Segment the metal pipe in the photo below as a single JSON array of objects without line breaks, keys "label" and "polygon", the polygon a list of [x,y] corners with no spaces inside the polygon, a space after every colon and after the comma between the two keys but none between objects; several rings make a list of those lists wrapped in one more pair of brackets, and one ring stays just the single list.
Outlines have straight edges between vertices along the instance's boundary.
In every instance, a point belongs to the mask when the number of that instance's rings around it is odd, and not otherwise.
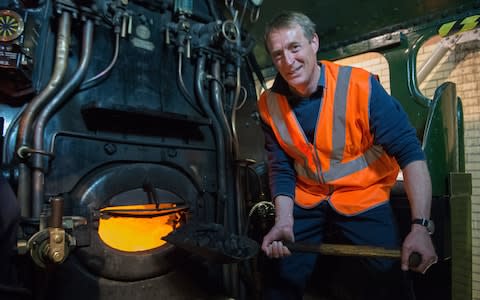
[{"label": "metal pipe", "polygon": [[[32,125],[37,114],[49,99],[50,96],[57,91],[64,78],[67,69],[68,55],[71,37],[70,31],[71,25],[71,15],[67,12],[63,12],[59,24],[57,41],[55,65],[51,78],[47,85],[27,106],[22,115],[19,125],[17,140],[17,151],[21,151],[20,147],[26,145],[30,144],[31,135],[33,126]],[[25,153],[17,153],[23,158]]]},{"label": "metal pipe", "polygon": [[240,95],[241,88],[241,84],[240,75],[241,77],[240,63],[237,64],[236,75],[236,81],[234,97],[232,107],[231,119],[232,141],[233,146],[234,158],[237,159],[238,157],[239,149],[238,136],[236,128],[236,112],[238,104],[238,100]]},{"label": "metal pipe", "polygon": [[216,7],[213,2],[212,0],[207,0],[207,2],[210,12],[214,18],[216,22],[217,21],[220,20],[219,16],[217,12]]},{"label": "metal pipe", "polygon": [[184,96],[188,104],[196,111],[200,114],[202,114],[198,108],[196,107],[195,102],[193,98],[188,91],[185,85],[185,83],[183,79],[182,71],[183,61],[183,49],[181,52],[179,49],[178,54],[178,61],[177,74],[177,78],[180,88],[180,90]]},{"label": "metal pipe", "polygon": [[31,204],[30,200],[31,192],[31,171],[29,167],[25,162],[20,162],[18,168],[19,173],[18,177],[17,198],[21,211],[21,216],[27,218],[31,217]]},{"label": "metal pipe", "polygon": [[440,42],[431,55],[423,64],[419,69],[417,73],[417,85],[420,85],[440,61],[449,50],[450,48],[444,43]]},{"label": "metal pipe", "polygon": [[[94,24],[92,20],[87,20],[83,28],[82,54],[80,60],[79,66],[69,81],[55,96],[45,107],[40,114],[36,123],[34,135],[34,148],[36,151],[45,152],[44,147],[44,133],[46,125],[49,119],[71,94],[82,82],[85,76],[91,58],[93,41]],[[32,180],[33,192],[32,214],[35,218],[40,215],[41,208],[43,200],[43,189],[44,173],[42,163],[44,157],[38,153],[33,153],[33,167],[34,167]]]},{"label": "metal pipe", "polygon": [[[232,133],[229,122],[224,109],[223,104],[225,95],[221,93],[221,80],[220,82],[221,74],[220,60],[216,59],[211,63],[211,70],[213,78],[211,85],[212,100],[215,113],[221,125],[221,127],[225,141],[226,165],[226,170],[227,178],[235,178],[235,187],[227,182],[227,199],[235,199],[237,213],[229,213],[227,210],[234,207],[230,206],[226,206],[227,221],[230,221],[229,228],[238,233],[242,230],[241,221],[243,220],[239,215],[242,210],[240,195],[238,194],[239,188],[239,182],[238,170],[233,170],[232,167],[235,160],[234,156],[235,154],[232,149],[233,141]],[[236,220],[236,223],[231,221]]]},{"label": "metal pipe", "polygon": [[[238,170],[233,170],[232,168],[234,160],[232,150],[232,135],[227,116],[226,117],[222,99],[225,97],[220,94],[220,70],[220,61],[215,59],[212,63],[211,68],[213,79],[211,84],[212,104],[214,108],[216,116],[221,124],[220,130],[222,131],[225,142],[225,158],[225,170],[226,178],[234,178],[235,185],[232,184],[232,180],[225,182],[226,186],[226,196],[232,205],[226,205],[223,209],[223,213],[225,216],[225,224],[229,231],[240,233],[242,229],[241,223],[242,219],[239,216],[243,199],[235,192],[239,190],[239,181]],[[239,288],[238,279],[238,271],[235,266],[224,266],[224,282],[226,286],[230,287],[234,295],[238,294]]]},{"label": "metal pipe", "polygon": [[[236,53],[235,59],[236,69],[236,76],[235,85],[234,96],[232,104],[231,123],[231,127],[233,139],[233,143],[234,155],[235,161],[238,157],[239,148],[238,141],[238,137],[236,129],[236,112],[241,89],[241,66],[242,58],[240,54],[242,47],[240,30],[241,22],[239,24],[237,19],[235,25],[237,29],[238,34],[235,41],[236,46],[239,53]],[[246,7],[243,8],[246,9]]]},{"label": "metal pipe", "polygon": [[111,61],[109,65],[102,71],[93,77],[83,82],[80,87],[80,90],[85,90],[94,86],[101,82],[103,80],[107,78],[117,61],[119,53],[120,35],[117,31],[117,33],[115,33],[115,47],[113,56]]},{"label": "metal pipe", "polygon": [[216,58],[211,65],[211,69],[212,75],[214,80],[211,81],[212,100],[213,107],[218,120],[219,120],[224,137],[226,143],[225,144],[226,154],[232,156],[232,135],[227,117],[225,113],[222,100],[223,98],[220,87],[220,70],[220,61]]},{"label": "metal pipe", "polygon": [[195,89],[203,110],[212,121],[213,129],[217,152],[217,179],[218,183],[217,206],[217,223],[223,224],[224,218],[224,209],[227,198],[226,191],[227,191],[226,178],[225,142],[219,121],[210,107],[206,98],[203,85],[205,77],[205,63],[206,59],[204,54],[200,53],[197,59],[195,79]]},{"label": "metal pipe", "polygon": [[[60,18],[57,40],[54,69],[50,80],[46,86],[26,107],[20,119],[17,140],[16,151],[18,156],[25,160],[30,153],[28,151],[31,147],[31,139],[34,121],[37,115],[44,105],[48,102],[51,97],[59,88],[64,78],[67,69],[68,55],[71,37],[71,15],[67,12],[63,12]],[[29,200],[31,193],[31,170],[23,160],[19,165],[19,173],[17,197],[21,207],[22,217],[28,217],[32,214]]]},{"label": "metal pipe", "polygon": [[62,228],[62,223],[64,211],[63,209],[64,207],[64,201],[63,197],[57,196],[52,198],[51,199],[51,214],[50,218],[49,227],[58,228]]}]

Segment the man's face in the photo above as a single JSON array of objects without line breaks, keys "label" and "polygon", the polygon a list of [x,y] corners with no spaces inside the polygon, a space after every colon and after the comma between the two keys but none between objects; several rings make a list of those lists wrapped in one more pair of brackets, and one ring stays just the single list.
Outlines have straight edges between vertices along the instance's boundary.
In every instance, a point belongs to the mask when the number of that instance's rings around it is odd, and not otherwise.
[{"label": "man's face", "polygon": [[317,68],[317,60],[316,55],[319,45],[318,40],[318,36],[315,34],[310,42],[305,36],[302,29],[298,24],[290,28],[281,28],[272,30],[267,38],[267,46],[274,64],[281,76],[286,80],[290,87],[299,92],[305,91],[310,87],[316,85],[314,73]]}]

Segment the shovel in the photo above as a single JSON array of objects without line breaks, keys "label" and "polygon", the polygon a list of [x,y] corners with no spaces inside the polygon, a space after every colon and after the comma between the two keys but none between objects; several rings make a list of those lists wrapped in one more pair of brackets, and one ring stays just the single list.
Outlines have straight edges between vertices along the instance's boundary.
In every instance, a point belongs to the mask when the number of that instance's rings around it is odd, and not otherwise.
[{"label": "shovel", "polygon": [[[250,259],[257,255],[259,248],[257,242],[245,236],[240,236],[228,233],[224,229],[222,225],[214,223],[197,223],[191,222],[183,225],[163,238],[162,239],[176,246],[194,254],[196,254],[210,261],[223,264],[236,263]],[[358,245],[328,244],[314,245],[299,243],[284,242],[284,245],[292,252],[301,252],[316,253],[324,255],[372,257],[400,259],[401,255],[400,249],[390,249],[374,246]],[[409,265],[416,268],[421,262],[421,255],[415,252],[409,257]]]},{"label": "shovel", "polygon": [[180,248],[204,258],[210,261],[223,264],[236,263],[250,259],[258,254],[259,246],[255,241],[244,236],[240,236],[228,233],[224,229],[222,225],[214,223],[202,223],[190,222],[181,226],[161,239]]}]

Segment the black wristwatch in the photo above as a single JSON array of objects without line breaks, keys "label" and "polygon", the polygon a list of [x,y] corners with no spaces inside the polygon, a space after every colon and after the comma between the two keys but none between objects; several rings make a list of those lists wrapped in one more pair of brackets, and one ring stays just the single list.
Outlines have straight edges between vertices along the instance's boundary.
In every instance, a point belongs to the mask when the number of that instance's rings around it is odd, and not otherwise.
[{"label": "black wristwatch", "polygon": [[433,234],[435,230],[435,226],[433,220],[422,218],[418,218],[413,220],[412,219],[412,224],[418,224],[423,226],[426,227],[428,233],[431,235]]}]

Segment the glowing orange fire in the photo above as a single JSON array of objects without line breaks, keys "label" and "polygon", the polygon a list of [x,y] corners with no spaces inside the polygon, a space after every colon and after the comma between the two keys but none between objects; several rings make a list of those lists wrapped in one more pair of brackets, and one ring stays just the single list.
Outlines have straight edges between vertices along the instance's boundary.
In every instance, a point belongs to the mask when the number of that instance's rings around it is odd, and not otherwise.
[{"label": "glowing orange fire", "polygon": [[122,251],[133,252],[149,250],[159,247],[166,243],[161,238],[165,236],[173,230],[179,218],[174,204],[161,204],[157,209],[155,204],[137,205],[107,207],[101,210],[102,217],[100,218],[98,232],[101,239],[104,243],[111,247]]}]

